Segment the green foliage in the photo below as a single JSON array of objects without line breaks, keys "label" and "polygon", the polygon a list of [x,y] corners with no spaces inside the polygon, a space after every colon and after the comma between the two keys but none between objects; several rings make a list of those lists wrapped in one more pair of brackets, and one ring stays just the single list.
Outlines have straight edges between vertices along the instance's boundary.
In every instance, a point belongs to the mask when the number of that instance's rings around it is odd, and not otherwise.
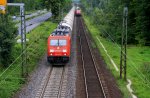
[{"label": "green foliage", "polygon": [[[13,3],[25,3],[25,7],[26,11],[30,11],[39,10],[45,8],[44,2],[45,4],[44,0],[13,0],[12,4]],[[16,7],[8,6],[8,13],[13,15],[18,14],[20,10],[19,7]]]},{"label": "green foliage", "polygon": [[[58,17],[61,12],[61,11],[65,11],[69,9],[68,8],[70,9],[71,4],[71,0],[14,0],[13,3],[21,3],[21,2],[25,3],[25,7],[26,11],[31,11],[38,10],[42,9],[47,8],[47,10],[51,10],[52,14],[53,12],[53,17],[56,18]],[[14,7],[8,6],[8,13],[14,15],[19,14],[19,7]]]},{"label": "green foliage", "polygon": [[146,75],[147,78],[150,82],[150,62],[144,62],[142,66],[141,64],[140,70],[141,68],[142,73]]},{"label": "green foliage", "polygon": [[93,24],[97,24],[97,26],[102,33],[101,36],[105,37],[106,38],[112,39],[119,43],[120,43],[121,39],[121,35],[123,26],[122,27],[123,15],[123,10],[124,6],[128,5],[128,44],[135,44],[146,45],[150,45],[150,38],[149,33],[150,35],[150,28],[149,30],[150,24],[150,20],[149,16],[150,10],[150,1],[148,0],[122,0],[124,1],[116,0],[82,0],[82,7],[86,14],[90,16],[93,23]]},{"label": "green foliage", "polygon": [[1,15],[0,18],[0,65],[7,66],[10,64],[13,59],[12,56],[12,48],[13,48],[16,35],[17,31],[17,27],[16,29],[15,26],[12,22],[8,15]]},{"label": "green foliage", "polygon": [[111,39],[109,38],[113,39],[118,42],[120,41],[121,31],[122,25],[120,21],[122,21],[122,12],[121,7],[122,9],[121,2],[121,1],[116,2],[116,0],[112,0],[108,2],[109,1],[102,1],[104,0],[97,1],[99,0],[93,1],[89,0],[91,1],[87,4],[84,2],[85,5],[82,6],[86,6],[86,9],[84,9],[89,11],[86,11],[88,16],[90,14],[91,19],[94,25],[95,23],[101,32],[102,32],[101,35],[102,36],[106,38]]},{"label": "green foliage", "polygon": [[53,15],[54,18],[57,18],[59,16],[60,12],[61,11],[66,7],[70,5],[71,5],[71,1],[69,0],[45,0],[45,5],[48,10],[51,9],[51,11]]},{"label": "green foliage", "polygon": [[51,8],[51,11],[55,19],[59,14],[59,13],[61,6],[61,1],[59,0],[49,0],[46,2],[50,5],[46,8],[48,9]]},{"label": "green foliage", "polygon": [[141,1],[137,0],[132,1],[136,4],[135,5],[134,7],[136,16],[135,18],[136,20],[135,24],[136,22],[135,26],[136,24],[136,35],[138,38],[137,40],[139,41],[137,42],[141,42],[141,40],[143,45],[149,44],[150,46],[150,38],[149,34],[150,32],[149,26],[150,28],[150,20],[149,16],[150,10],[150,1],[148,0],[143,0]]}]

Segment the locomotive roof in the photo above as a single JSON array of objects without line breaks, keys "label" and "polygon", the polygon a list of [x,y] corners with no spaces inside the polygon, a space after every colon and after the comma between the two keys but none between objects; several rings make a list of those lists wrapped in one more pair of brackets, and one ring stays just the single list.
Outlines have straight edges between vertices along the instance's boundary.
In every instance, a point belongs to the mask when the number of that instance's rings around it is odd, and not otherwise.
[{"label": "locomotive roof", "polygon": [[71,37],[69,36],[51,36],[50,34],[49,39],[67,39]]},{"label": "locomotive roof", "polygon": [[80,10],[80,6],[79,8],[77,5],[76,10]]},{"label": "locomotive roof", "polygon": [[59,36],[57,35],[63,36],[67,35],[71,32],[70,31],[69,29],[56,29],[52,32],[51,36]]}]

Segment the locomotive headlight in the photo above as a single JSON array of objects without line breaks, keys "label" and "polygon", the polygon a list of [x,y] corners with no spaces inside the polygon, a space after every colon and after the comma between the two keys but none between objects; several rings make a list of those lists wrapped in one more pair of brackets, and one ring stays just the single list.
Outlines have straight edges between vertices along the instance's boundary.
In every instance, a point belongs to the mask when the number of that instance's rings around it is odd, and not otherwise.
[{"label": "locomotive headlight", "polygon": [[54,52],[54,50],[50,49],[50,52]]},{"label": "locomotive headlight", "polygon": [[64,48],[63,52],[67,52],[66,48],[65,50]]}]

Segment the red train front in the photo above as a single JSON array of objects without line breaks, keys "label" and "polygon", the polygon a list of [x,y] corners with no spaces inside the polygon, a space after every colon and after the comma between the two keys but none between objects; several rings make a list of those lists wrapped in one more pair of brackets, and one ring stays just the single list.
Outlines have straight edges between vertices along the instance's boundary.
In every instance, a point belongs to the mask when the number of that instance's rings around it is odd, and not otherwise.
[{"label": "red train front", "polygon": [[54,64],[63,64],[68,62],[70,57],[70,44],[71,46],[70,36],[49,36],[48,41],[47,57],[49,63]]},{"label": "red train front", "polygon": [[75,15],[77,16],[81,16],[81,10],[78,6],[75,11]]}]

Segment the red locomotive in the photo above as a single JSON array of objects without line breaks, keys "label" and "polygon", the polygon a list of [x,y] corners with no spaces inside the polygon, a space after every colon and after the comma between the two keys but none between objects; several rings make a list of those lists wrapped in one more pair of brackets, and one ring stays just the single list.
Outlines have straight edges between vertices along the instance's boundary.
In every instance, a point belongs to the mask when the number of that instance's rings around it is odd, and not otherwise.
[{"label": "red locomotive", "polygon": [[48,54],[48,61],[53,64],[59,63],[57,64],[63,63],[67,63],[69,61],[70,55],[70,46],[71,48],[70,44],[71,46],[70,42],[71,44],[70,37],[71,36],[49,36],[48,41],[48,49],[47,54],[48,52],[47,56]]}]

